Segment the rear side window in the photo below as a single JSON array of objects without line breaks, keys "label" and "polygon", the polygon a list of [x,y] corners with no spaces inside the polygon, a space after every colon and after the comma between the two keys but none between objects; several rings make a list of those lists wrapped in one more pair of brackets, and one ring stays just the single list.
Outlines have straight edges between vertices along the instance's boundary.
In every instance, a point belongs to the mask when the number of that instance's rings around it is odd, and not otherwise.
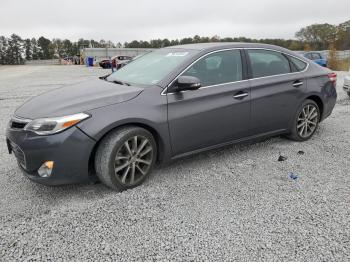
[{"label": "rear side window", "polygon": [[288,56],[291,62],[295,67],[297,71],[302,71],[307,67],[307,63],[306,63],[303,61],[294,57]]},{"label": "rear side window", "polygon": [[241,55],[239,50],[231,50],[227,51],[223,51],[214,53],[207,56],[201,59],[194,64],[181,75],[188,76],[192,76],[196,77],[200,80],[202,87],[232,82],[242,80],[242,64]]},{"label": "rear side window", "polygon": [[290,65],[288,59],[282,54],[278,52],[267,50],[248,50],[248,54],[250,61],[252,70],[253,78],[277,75],[282,74],[290,73],[291,71]]}]

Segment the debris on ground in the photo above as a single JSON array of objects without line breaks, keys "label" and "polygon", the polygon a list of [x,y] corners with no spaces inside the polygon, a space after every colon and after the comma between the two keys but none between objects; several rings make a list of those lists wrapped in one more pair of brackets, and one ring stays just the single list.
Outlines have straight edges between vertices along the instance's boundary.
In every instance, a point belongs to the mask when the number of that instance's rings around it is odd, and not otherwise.
[{"label": "debris on ground", "polygon": [[289,172],[288,175],[292,180],[297,180],[298,179],[298,175],[293,173],[294,172]]},{"label": "debris on ground", "polygon": [[278,159],[279,162],[283,162],[283,161],[287,160],[287,157],[280,155]]},{"label": "debris on ground", "polygon": [[306,153],[304,151],[300,150],[299,152],[298,150],[298,155],[304,155]]}]

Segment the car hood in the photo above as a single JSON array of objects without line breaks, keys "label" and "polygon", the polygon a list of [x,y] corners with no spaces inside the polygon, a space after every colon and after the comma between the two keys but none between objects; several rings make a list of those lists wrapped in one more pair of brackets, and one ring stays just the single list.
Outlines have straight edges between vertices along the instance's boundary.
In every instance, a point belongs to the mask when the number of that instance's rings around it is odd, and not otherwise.
[{"label": "car hood", "polygon": [[45,93],[31,99],[25,103],[16,110],[15,115],[22,118],[33,119],[48,117],[56,117],[74,114],[97,108],[127,101],[133,99],[143,91],[143,88],[132,86],[121,85],[105,81],[105,80],[96,79],[69,86],[67,86],[51,91]]}]

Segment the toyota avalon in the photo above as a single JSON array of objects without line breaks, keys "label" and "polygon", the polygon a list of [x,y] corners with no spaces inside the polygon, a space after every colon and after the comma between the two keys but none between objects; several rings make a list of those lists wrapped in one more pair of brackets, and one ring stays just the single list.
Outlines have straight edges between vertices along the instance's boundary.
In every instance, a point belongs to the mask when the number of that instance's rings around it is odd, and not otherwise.
[{"label": "toyota avalon", "polygon": [[313,136],[320,122],[330,115],[336,103],[336,74],[287,49],[271,45],[240,43],[206,43],[163,48],[147,54],[132,62],[109,76],[54,90],[43,94],[28,101],[16,110],[9,123],[6,134],[6,139],[9,152],[14,154],[21,169],[27,177],[36,182],[49,185],[56,185],[99,180],[114,190],[124,190],[140,185],[147,178],[155,164],[166,163],[175,159],[238,142],[279,135],[284,135],[295,141],[305,141]]}]

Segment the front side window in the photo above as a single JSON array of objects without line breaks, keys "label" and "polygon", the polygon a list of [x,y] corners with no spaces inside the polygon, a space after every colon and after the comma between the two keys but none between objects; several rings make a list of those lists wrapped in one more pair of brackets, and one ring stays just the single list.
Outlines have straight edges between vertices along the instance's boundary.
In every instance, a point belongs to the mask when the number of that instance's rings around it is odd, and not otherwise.
[{"label": "front side window", "polygon": [[241,55],[239,50],[230,50],[228,51],[224,51],[216,52],[205,57],[193,64],[190,68],[185,71],[182,75],[186,76],[190,76],[197,77],[200,81],[202,87],[221,84],[233,82],[238,81],[243,79],[242,70],[242,64]]},{"label": "front side window", "polygon": [[107,77],[107,81],[117,81],[124,82],[130,84],[149,85],[153,85],[158,83],[174,70],[174,69],[197,53],[199,52],[195,50],[165,48],[154,51],[144,55],[135,60],[118,70],[114,73]]},{"label": "front side window", "polygon": [[250,61],[252,70],[253,78],[263,77],[289,73],[291,72],[291,70],[288,59],[282,54],[278,52],[266,50],[248,50],[248,54]]}]

